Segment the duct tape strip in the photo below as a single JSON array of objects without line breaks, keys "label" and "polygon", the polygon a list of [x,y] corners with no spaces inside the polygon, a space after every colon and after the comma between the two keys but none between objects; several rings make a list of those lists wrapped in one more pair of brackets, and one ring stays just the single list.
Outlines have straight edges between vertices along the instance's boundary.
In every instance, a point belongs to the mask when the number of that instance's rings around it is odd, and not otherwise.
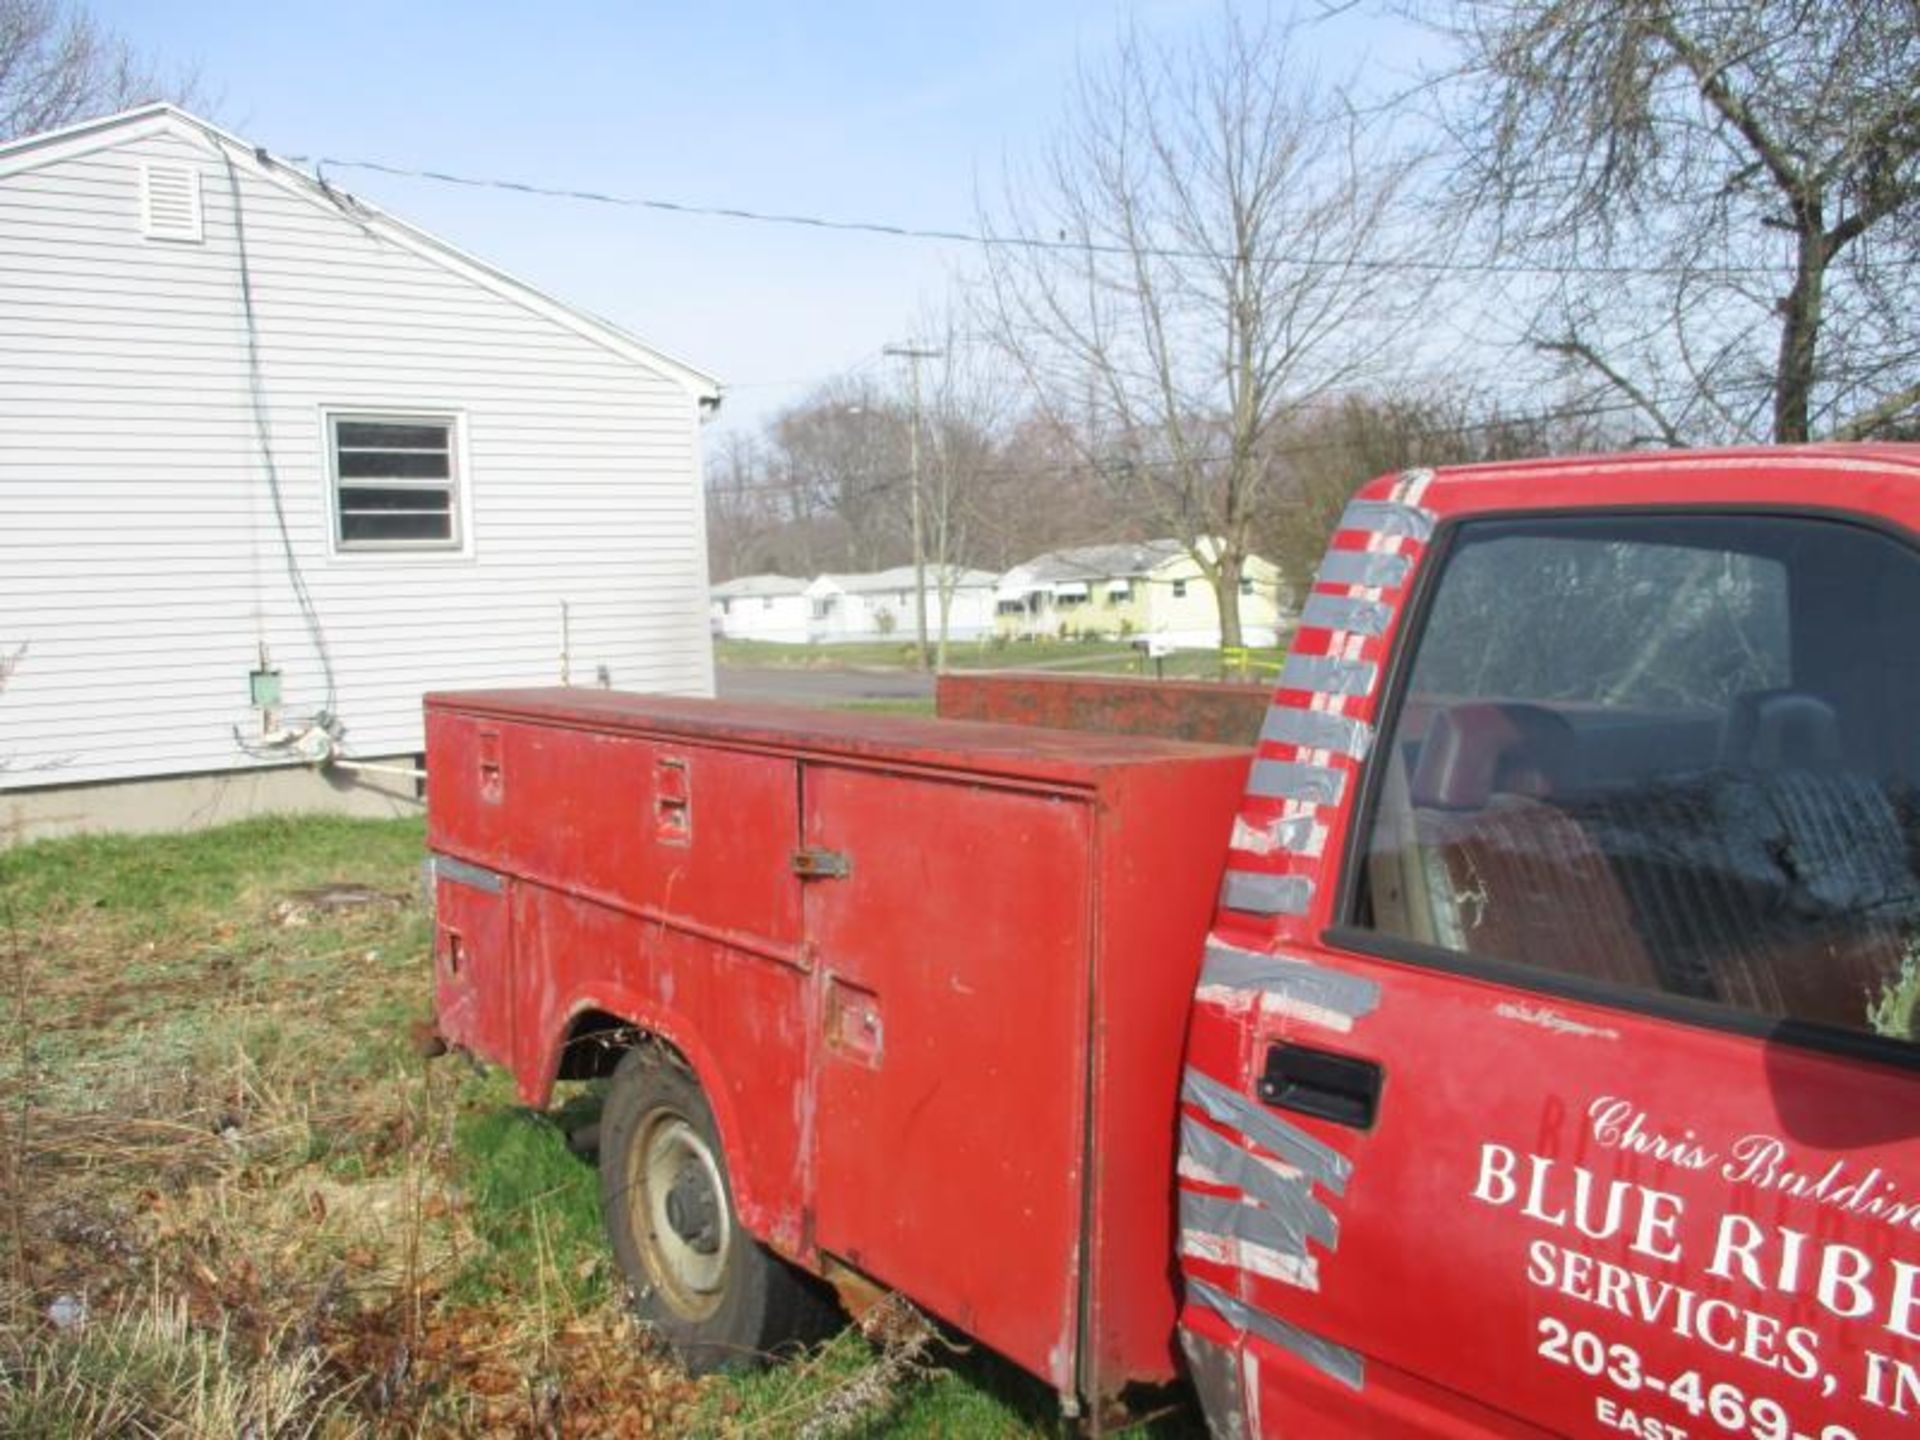
[{"label": "duct tape strip", "polygon": [[1186,1277],[1187,1296],[1212,1310],[1242,1332],[1253,1335],[1289,1352],[1326,1374],[1357,1391],[1364,1387],[1364,1360],[1360,1354],[1251,1306],[1194,1277]]},{"label": "duct tape strip", "polygon": [[1327,806],[1338,805],[1344,792],[1345,772],[1328,766],[1291,761],[1257,760],[1249,772],[1248,791],[1253,796],[1300,801]]},{"label": "duct tape strip", "polygon": [[1309,596],[1300,614],[1300,625],[1377,637],[1384,633],[1391,615],[1391,607],[1384,602],[1332,595],[1316,592]]},{"label": "duct tape strip", "polygon": [[1351,1162],[1337,1151],[1261,1107],[1253,1101],[1190,1066],[1183,1075],[1182,1099],[1197,1107],[1217,1122],[1230,1127],[1337,1194],[1343,1193],[1351,1173]]},{"label": "duct tape strip", "polygon": [[1316,859],[1323,853],[1326,837],[1326,828],[1315,814],[1285,816],[1260,824],[1249,823],[1244,817],[1236,817],[1229,847],[1258,855],[1269,855],[1279,850]]},{"label": "duct tape strip", "polygon": [[1228,869],[1225,875],[1220,893],[1220,903],[1228,908],[1254,914],[1281,915],[1304,915],[1310,907],[1314,893],[1314,883],[1310,877]]},{"label": "duct tape strip", "polygon": [[433,855],[432,862],[436,876],[490,893],[499,894],[505,889],[505,878],[498,873],[445,855]]},{"label": "duct tape strip", "polygon": [[1317,572],[1316,583],[1341,584],[1362,587],[1396,588],[1402,585],[1412,562],[1409,556],[1393,553],[1336,548],[1325,555]]},{"label": "duct tape strip", "polygon": [[[1225,1196],[1204,1194],[1186,1189],[1179,1194],[1179,1223],[1182,1231],[1241,1241],[1285,1255],[1306,1256],[1309,1235],[1304,1214],[1285,1213]],[[1325,1215],[1324,1208],[1310,1202]]]},{"label": "duct tape strip", "polygon": [[1266,714],[1259,737],[1262,741],[1294,745],[1307,749],[1324,749],[1358,760],[1365,758],[1373,731],[1367,722],[1336,713],[1293,705],[1273,705]]},{"label": "duct tape strip", "polygon": [[1435,524],[1432,512],[1413,505],[1391,502],[1356,500],[1347,506],[1337,528],[1407,538],[1425,543],[1431,536]]},{"label": "duct tape strip", "polygon": [[1188,1372],[1214,1440],[1248,1440],[1246,1405],[1239,1358],[1234,1351],[1190,1331],[1181,1330],[1181,1343],[1188,1362]]},{"label": "duct tape strip", "polygon": [[1377,682],[1378,668],[1373,662],[1330,656],[1314,656],[1292,653],[1287,657],[1278,682],[1279,688],[1314,692],[1342,696],[1363,696],[1371,694]]},{"label": "duct tape strip", "polygon": [[[1282,1243],[1273,1243],[1273,1248],[1295,1255],[1306,1255],[1305,1242],[1308,1237],[1331,1249],[1338,1243],[1338,1222],[1325,1205],[1315,1199],[1305,1178],[1280,1175],[1260,1158],[1189,1117],[1181,1117],[1182,1149],[1188,1157],[1210,1174],[1241,1191],[1274,1217]],[[1223,1223],[1188,1221],[1187,1202],[1221,1198],[1181,1192],[1182,1226],[1246,1239],[1258,1244],[1269,1244],[1268,1238]],[[1193,1212],[1197,1216],[1210,1213],[1202,1206]]]},{"label": "duct tape strip", "polygon": [[1380,987],[1373,981],[1298,960],[1283,959],[1209,941],[1199,984],[1265,992],[1355,1020],[1370,1013],[1379,1005]]},{"label": "duct tape strip", "polygon": [[1390,500],[1417,506],[1434,477],[1434,471],[1427,467],[1411,467],[1402,471],[1390,491]]}]

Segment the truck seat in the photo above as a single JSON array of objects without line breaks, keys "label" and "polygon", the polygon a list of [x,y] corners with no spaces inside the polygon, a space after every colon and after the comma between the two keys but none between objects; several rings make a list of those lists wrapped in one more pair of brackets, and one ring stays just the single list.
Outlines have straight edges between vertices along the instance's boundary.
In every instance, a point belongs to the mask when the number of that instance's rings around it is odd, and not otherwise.
[{"label": "truck seat", "polygon": [[1538,706],[1473,702],[1450,707],[1435,716],[1415,767],[1410,790],[1415,829],[1425,860],[1437,942],[1475,956],[1503,959],[1572,975],[1650,988],[1658,983],[1624,895],[1603,854],[1578,823],[1550,799],[1574,758],[1574,734],[1563,718]]},{"label": "truck seat", "polygon": [[1841,732],[1832,708],[1813,695],[1766,690],[1737,698],[1728,715],[1720,765],[1701,775],[1670,777],[1584,798],[1573,807],[1582,825],[1612,861],[1665,989],[1762,1014],[1863,1029],[1886,984],[1898,975],[1906,931],[1920,911],[1904,833],[1886,793],[1874,778],[1841,770]]}]

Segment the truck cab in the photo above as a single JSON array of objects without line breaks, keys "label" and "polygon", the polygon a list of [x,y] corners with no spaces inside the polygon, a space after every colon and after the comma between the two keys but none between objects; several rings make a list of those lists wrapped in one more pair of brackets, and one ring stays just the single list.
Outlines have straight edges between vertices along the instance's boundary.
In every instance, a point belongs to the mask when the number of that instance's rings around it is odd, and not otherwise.
[{"label": "truck cab", "polygon": [[1359,492],[1327,549],[1259,738],[1202,961],[1182,1074],[1177,1192],[1182,1347],[1216,1435],[1609,1434],[1835,1440],[1904,1432],[1920,1420],[1920,789],[1920,449],[1848,446],[1570,459],[1389,475]]}]

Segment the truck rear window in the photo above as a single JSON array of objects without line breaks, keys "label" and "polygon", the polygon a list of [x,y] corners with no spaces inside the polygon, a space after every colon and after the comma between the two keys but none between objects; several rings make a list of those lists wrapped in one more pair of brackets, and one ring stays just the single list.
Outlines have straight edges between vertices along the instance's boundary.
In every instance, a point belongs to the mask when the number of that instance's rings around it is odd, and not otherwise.
[{"label": "truck rear window", "polygon": [[1377,762],[1355,922],[1388,935],[1472,957],[1716,1003],[1739,1011],[1914,1041],[1920,985],[1920,798],[1913,783],[1920,764],[1920,660],[1912,627],[1920,617],[1920,558],[1901,540],[1865,527],[1806,517],[1693,515],[1486,521],[1463,524],[1449,546]]}]

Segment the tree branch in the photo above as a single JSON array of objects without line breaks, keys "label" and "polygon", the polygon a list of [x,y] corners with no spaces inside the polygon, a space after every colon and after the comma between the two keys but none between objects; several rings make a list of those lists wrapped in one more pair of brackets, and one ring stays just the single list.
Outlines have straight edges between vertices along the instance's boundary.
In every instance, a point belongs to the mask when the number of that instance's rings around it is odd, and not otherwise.
[{"label": "tree branch", "polygon": [[1868,438],[1882,426],[1920,405],[1920,382],[1895,392],[1833,430],[1827,438],[1836,441],[1852,441]]},{"label": "tree branch", "polygon": [[1693,76],[1703,98],[1742,135],[1781,190],[1796,206],[1806,204],[1810,198],[1805,177],[1797,172],[1786,151],[1766,131],[1743,98],[1734,92],[1725,80],[1725,68],[1678,30],[1670,13],[1662,6],[1651,13],[1647,22],[1652,33],[1663,41]]},{"label": "tree branch", "polygon": [[1658,429],[1663,442],[1674,448],[1685,448],[1686,443],[1678,429],[1652,399],[1632,381],[1602,358],[1591,346],[1573,337],[1557,341],[1537,340],[1533,342],[1536,349],[1580,362],[1595,371],[1649,417]]}]

